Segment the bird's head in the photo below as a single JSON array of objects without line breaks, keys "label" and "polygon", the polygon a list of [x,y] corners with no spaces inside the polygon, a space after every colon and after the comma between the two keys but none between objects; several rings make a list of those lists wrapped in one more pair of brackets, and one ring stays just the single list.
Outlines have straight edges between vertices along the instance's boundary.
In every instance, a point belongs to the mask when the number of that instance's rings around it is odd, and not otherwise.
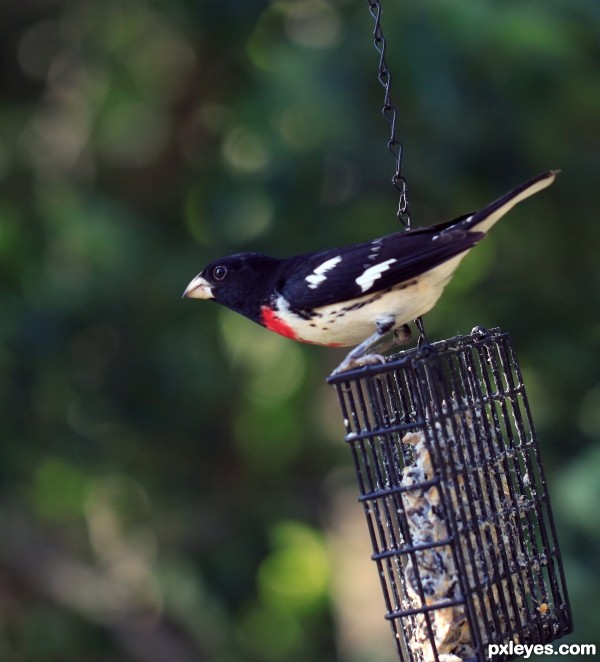
[{"label": "bird's head", "polygon": [[259,302],[269,293],[273,285],[272,279],[280,260],[256,253],[241,253],[216,260],[203,269],[188,285],[183,293],[184,297],[203,299],[211,299],[236,311],[252,318],[254,311],[249,310],[250,302]]}]

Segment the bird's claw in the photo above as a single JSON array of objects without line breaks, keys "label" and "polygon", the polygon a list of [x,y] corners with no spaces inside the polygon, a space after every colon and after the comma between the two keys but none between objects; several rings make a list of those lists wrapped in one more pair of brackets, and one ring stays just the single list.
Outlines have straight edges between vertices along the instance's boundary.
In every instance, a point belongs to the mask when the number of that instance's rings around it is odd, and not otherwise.
[{"label": "bird's claw", "polygon": [[382,334],[390,330],[385,328],[378,329],[378,332],[366,340],[348,354],[342,362],[331,374],[334,375],[342,373],[354,368],[380,363],[385,365],[386,359],[381,353],[395,346],[407,344],[411,338],[411,330],[408,324],[404,324],[394,330],[387,342],[381,343],[377,346],[378,352],[366,353],[371,345],[375,344]]},{"label": "bird's claw", "polygon": [[337,375],[355,368],[362,367],[366,365],[371,365],[379,363],[385,364],[386,360],[385,357],[380,354],[371,353],[358,357],[347,357],[332,373],[332,375]]}]

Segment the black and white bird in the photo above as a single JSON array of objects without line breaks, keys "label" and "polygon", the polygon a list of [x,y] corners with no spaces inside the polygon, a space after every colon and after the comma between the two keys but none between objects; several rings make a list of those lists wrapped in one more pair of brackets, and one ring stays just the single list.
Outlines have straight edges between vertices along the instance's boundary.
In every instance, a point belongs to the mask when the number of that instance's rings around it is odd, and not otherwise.
[{"label": "black and white bird", "polygon": [[191,281],[183,293],[185,297],[214,300],[272,331],[302,342],[335,347],[357,345],[335,372],[373,361],[378,356],[367,354],[369,348],[394,329],[399,341],[411,338],[407,323],[420,317],[433,307],[465,255],[484,238],[489,229],[516,204],[550,185],[560,171],[548,171],[531,179],[480,210],[434,226],[398,232],[368,242],[280,259],[257,253],[242,253],[222,258],[210,264]]}]

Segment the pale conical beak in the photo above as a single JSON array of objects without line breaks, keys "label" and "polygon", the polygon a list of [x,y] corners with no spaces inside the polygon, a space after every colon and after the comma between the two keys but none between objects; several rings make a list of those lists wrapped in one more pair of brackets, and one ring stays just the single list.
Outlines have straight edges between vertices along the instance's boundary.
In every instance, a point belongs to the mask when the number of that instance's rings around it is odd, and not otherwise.
[{"label": "pale conical beak", "polygon": [[215,298],[214,297],[212,289],[207,281],[200,276],[196,276],[187,286],[182,296],[190,298],[209,299]]}]

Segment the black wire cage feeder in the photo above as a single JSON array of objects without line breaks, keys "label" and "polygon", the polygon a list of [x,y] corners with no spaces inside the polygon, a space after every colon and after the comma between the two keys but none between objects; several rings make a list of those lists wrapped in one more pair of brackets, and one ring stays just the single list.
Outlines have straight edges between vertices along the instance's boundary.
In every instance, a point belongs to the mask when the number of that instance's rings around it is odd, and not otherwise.
[{"label": "black wire cage feeder", "polygon": [[[421,335],[419,346],[385,358],[385,362],[332,374],[327,380],[336,389],[352,456],[386,608],[399,659],[409,662],[458,662],[462,660],[509,660],[518,656],[516,645],[548,644],[573,630],[562,562],[541,457],[520,368],[509,335],[497,328],[489,331],[476,327],[470,334],[429,344],[421,320],[416,321]],[[402,146],[395,136],[397,111],[390,97],[391,76],[386,61],[386,43],[381,26],[380,0],[367,0],[375,24],[374,45],[380,56],[378,78],[385,91],[383,114],[392,127],[388,147],[397,162],[392,182],[401,194],[397,217],[408,230],[411,226],[405,181],[401,173]]]},{"label": "black wire cage feeder", "polygon": [[[547,644],[572,630],[563,569],[538,445],[520,369],[508,334],[498,329],[487,331],[476,327],[472,333],[402,352],[383,364],[367,366],[329,377],[337,392],[363,504],[387,611],[400,659],[415,662],[488,659],[489,644]],[[503,652],[492,659],[509,660],[518,655]]]}]

